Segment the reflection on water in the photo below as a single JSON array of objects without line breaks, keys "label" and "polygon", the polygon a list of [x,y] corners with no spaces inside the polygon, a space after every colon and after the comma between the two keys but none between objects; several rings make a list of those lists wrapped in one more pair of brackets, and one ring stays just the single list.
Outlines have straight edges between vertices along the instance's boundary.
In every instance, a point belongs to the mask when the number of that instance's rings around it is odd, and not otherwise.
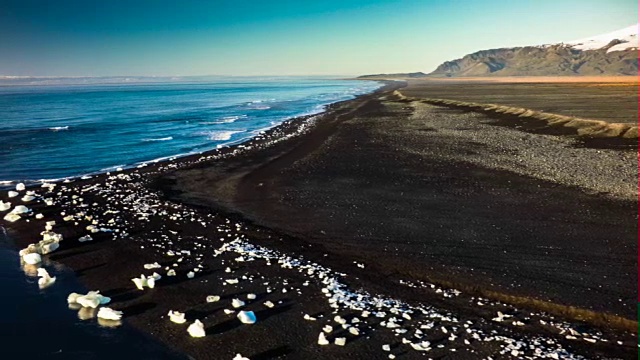
[{"label": "reflection on water", "polygon": [[104,327],[111,328],[119,327],[123,323],[119,320],[110,320],[101,318],[97,318],[97,322],[100,326]]},{"label": "reflection on water", "polygon": [[80,307],[77,314],[78,314],[78,318],[81,320],[86,320],[93,319],[97,313],[97,309],[86,307]]},{"label": "reflection on water", "polygon": [[149,359],[183,359],[187,358],[172,353],[155,341],[126,325],[118,326],[112,321],[95,319],[97,309],[77,308],[71,311],[67,303],[67,295],[72,292],[87,292],[85,288],[80,284],[71,271],[56,263],[42,263],[52,277],[57,277],[56,283],[45,289],[39,289],[36,267],[30,265],[22,266],[17,252],[7,246],[8,242],[0,226],[0,284],[3,288],[0,292],[0,308],[3,312],[0,316],[0,337],[2,344],[0,359],[81,359],[85,360],[122,358]]}]

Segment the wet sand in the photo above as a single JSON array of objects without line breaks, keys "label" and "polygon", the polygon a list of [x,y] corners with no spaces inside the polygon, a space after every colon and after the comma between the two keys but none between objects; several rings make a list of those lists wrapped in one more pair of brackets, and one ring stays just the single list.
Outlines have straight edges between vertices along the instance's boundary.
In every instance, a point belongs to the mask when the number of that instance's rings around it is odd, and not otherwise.
[{"label": "wet sand", "polygon": [[[545,165],[526,160],[536,154],[521,153],[525,165],[510,170],[516,157],[509,145],[518,139],[555,152],[571,145],[571,139],[528,133],[496,125],[478,115],[403,101],[394,96],[395,84],[379,92],[333,106],[323,115],[291,121],[261,137],[238,147],[60,185],[49,195],[59,204],[49,207],[41,203],[27,204],[45,219],[5,224],[20,248],[35,240],[48,218],[58,222],[54,230],[65,235],[60,250],[48,256],[74,269],[84,283],[114,298],[113,307],[123,311],[128,322],[195,359],[231,359],[238,352],[252,359],[286,358],[297,359],[388,359],[381,345],[389,344],[398,358],[479,358],[515,358],[540,352],[567,358],[569,353],[595,357],[635,358],[635,319],[636,235],[636,201],[608,194],[594,179],[589,162],[569,169],[554,160],[546,178],[534,175]],[[188,338],[186,327],[169,322],[166,315],[169,309],[185,311],[189,320],[202,319],[208,335],[201,339]],[[592,156],[597,150],[608,159],[618,159],[624,169],[636,164],[630,150],[572,148],[572,154],[605,163]],[[259,319],[255,325],[244,325],[224,311],[232,298],[243,298]],[[142,265],[159,261],[163,278],[153,290],[137,291],[130,278],[151,272]],[[93,242],[77,243],[90,221],[81,216],[66,222],[60,212],[75,213],[81,209],[111,231],[95,233]],[[326,324],[334,326],[326,338],[346,337],[347,345],[317,345],[318,335]],[[350,333],[334,318],[338,314],[359,330],[358,336]],[[540,311],[544,304],[556,305],[563,317]],[[561,180],[579,170],[585,173],[568,185]],[[429,341],[428,352],[416,350],[417,341]],[[220,302],[206,304],[206,295],[222,295]],[[493,321],[498,311],[511,315],[509,320]],[[271,250],[267,253],[252,251],[249,243]],[[363,315],[364,310],[382,312],[381,317]],[[177,277],[165,276],[167,268],[175,268]],[[566,311],[572,306],[593,312]],[[592,316],[577,322],[575,314]],[[256,293],[257,300],[246,299],[247,293]],[[494,144],[496,132],[505,142]],[[274,302],[273,309],[262,305],[267,300]],[[191,280],[185,274],[199,268]],[[168,251],[189,253],[169,256]]]}]

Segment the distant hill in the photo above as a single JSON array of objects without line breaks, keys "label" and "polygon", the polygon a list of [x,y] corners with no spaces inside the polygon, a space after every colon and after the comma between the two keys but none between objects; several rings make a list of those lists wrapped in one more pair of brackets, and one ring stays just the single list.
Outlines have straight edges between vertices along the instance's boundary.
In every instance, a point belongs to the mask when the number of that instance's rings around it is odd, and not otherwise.
[{"label": "distant hill", "polygon": [[376,74],[359,76],[358,79],[379,79],[400,78],[416,78],[425,77],[428,75],[422,72],[414,72],[412,73],[404,73],[382,74]]},{"label": "distant hill", "polygon": [[638,25],[634,25],[627,28],[594,37],[564,43],[484,50],[472,53],[459,59],[444,62],[434,71],[427,76],[431,77],[462,77],[485,76],[556,76],[579,75],[638,75]]}]

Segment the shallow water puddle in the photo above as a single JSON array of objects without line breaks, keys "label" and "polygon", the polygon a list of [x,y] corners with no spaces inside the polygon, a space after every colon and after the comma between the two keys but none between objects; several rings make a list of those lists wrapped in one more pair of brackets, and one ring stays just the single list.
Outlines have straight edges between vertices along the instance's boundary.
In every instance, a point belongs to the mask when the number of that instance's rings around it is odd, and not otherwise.
[{"label": "shallow water puddle", "polygon": [[67,297],[70,292],[86,292],[86,288],[81,285],[71,270],[58,263],[47,261],[41,265],[56,279],[54,286],[39,290],[35,268],[23,268],[20,263],[18,252],[10,248],[4,229],[0,227],[0,282],[3,286],[0,306],[4,309],[0,329],[0,336],[3,340],[2,357],[6,359],[13,358],[33,359],[37,358],[64,359],[112,359],[116,357],[144,359],[180,359],[184,358],[169,351],[156,342],[125,324],[117,328],[106,328],[99,325],[96,319],[80,320],[78,312],[68,308]]}]

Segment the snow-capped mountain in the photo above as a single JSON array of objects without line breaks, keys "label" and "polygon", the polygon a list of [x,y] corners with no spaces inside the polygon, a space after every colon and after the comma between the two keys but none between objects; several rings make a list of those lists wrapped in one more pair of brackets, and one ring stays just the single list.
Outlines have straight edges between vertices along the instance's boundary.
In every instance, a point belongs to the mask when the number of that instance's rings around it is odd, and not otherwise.
[{"label": "snow-capped mountain", "polygon": [[433,72],[429,76],[463,77],[468,76],[551,76],[574,75],[638,75],[638,24],[615,31],[583,39],[553,44],[484,50],[467,55],[462,58],[443,63]]},{"label": "snow-capped mountain", "polygon": [[[626,28],[616,31],[588,38],[567,42],[565,44],[577,50],[581,50],[585,51],[602,49],[608,47],[606,52],[623,51],[630,49],[638,49],[638,24]],[[610,46],[613,42],[618,44]]]}]

